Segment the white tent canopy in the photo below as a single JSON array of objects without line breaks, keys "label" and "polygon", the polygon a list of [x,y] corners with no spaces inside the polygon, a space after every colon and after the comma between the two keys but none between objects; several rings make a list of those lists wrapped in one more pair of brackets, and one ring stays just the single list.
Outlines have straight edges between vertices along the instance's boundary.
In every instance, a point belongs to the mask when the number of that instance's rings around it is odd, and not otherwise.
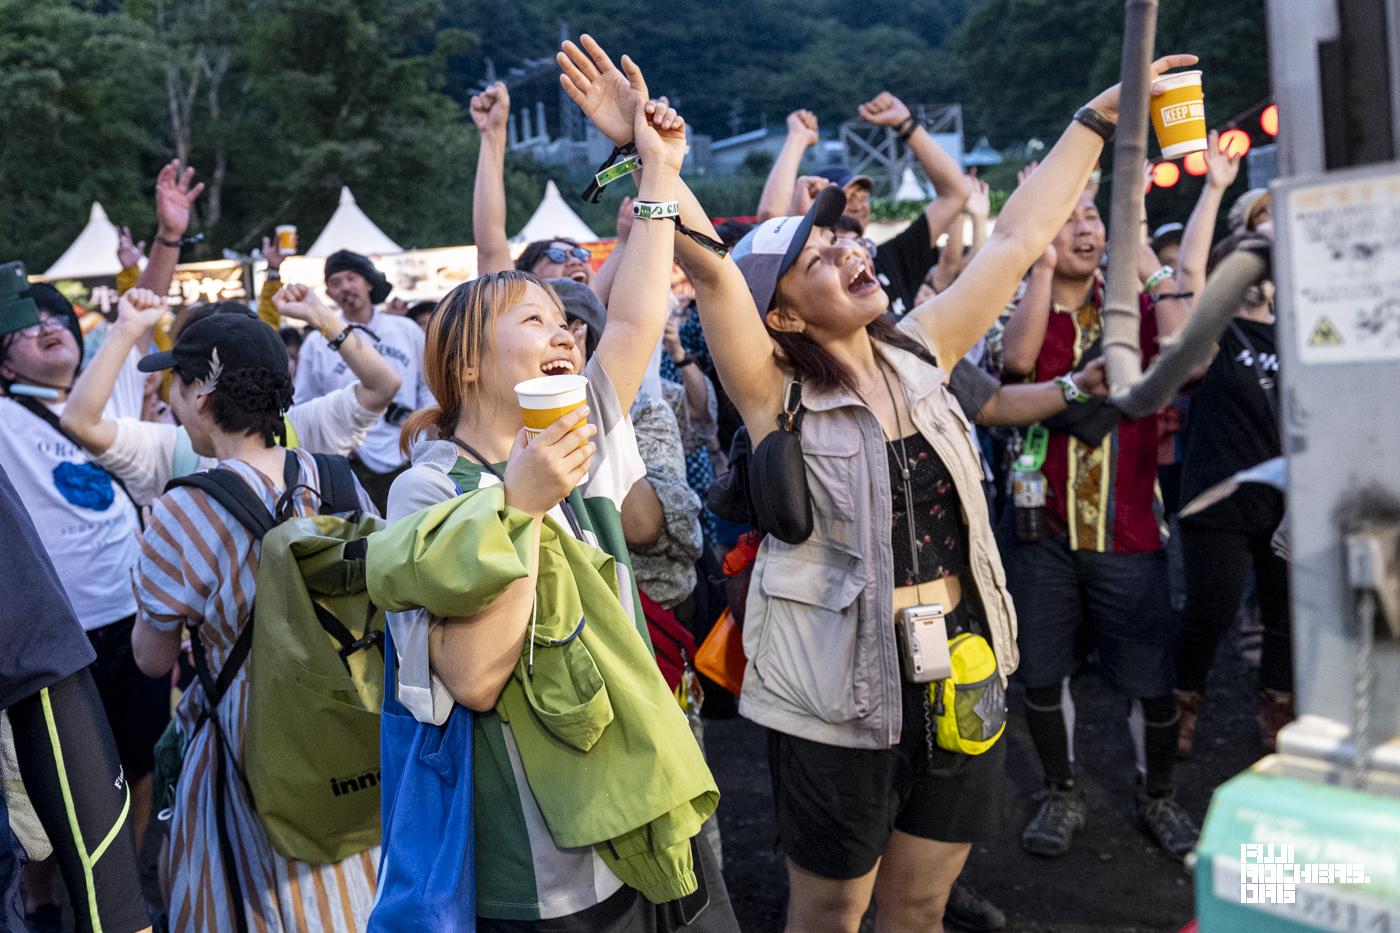
[{"label": "white tent canopy", "polygon": [[925,201],[930,200],[930,194],[920,183],[911,167],[906,166],[903,171],[900,184],[894,195],[894,201]]},{"label": "white tent canopy", "polygon": [[544,197],[534,213],[514,239],[519,242],[528,242],[556,237],[565,237],[581,242],[595,241],[599,238],[566,203],[553,180],[548,180]]},{"label": "white tent canopy", "polygon": [[45,279],[75,279],[117,275],[121,270],[116,254],[119,238],[117,229],[108,218],[100,203],[93,202],[88,223],[80,234],[60,257],[44,274]]},{"label": "white tent canopy", "polygon": [[366,255],[383,255],[403,252],[403,248],[388,237],[358,206],[350,189],[342,186],[339,205],[321,233],[305,255],[311,257],[326,257],[339,250],[346,249]]}]

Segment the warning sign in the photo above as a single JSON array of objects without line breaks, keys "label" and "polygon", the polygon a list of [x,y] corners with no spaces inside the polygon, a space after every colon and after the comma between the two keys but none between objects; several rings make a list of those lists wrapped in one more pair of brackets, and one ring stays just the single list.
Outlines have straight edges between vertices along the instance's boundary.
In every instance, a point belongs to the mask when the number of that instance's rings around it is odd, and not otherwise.
[{"label": "warning sign", "polygon": [[1289,250],[1290,308],[1294,316],[1298,357],[1304,364],[1400,361],[1400,172],[1389,167],[1328,175],[1326,181],[1282,188],[1283,210],[1274,212],[1286,224],[1284,235]]},{"label": "warning sign", "polygon": [[1317,322],[1308,341],[1309,345],[1314,347],[1321,346],[1337,346],[1343,343],[1342,336],[1330,319],[1323,315]]}]

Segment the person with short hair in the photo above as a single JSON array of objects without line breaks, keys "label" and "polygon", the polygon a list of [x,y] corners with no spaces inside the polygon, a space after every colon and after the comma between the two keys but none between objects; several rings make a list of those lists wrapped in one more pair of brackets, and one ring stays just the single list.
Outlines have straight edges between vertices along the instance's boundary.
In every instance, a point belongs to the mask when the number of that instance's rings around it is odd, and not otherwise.
[{"label": "person with short hair", "polygon": [[302,404],[354,383],[357,378],[339,351],[351,331],[358,331],[396,371],[400,379],[399,388],[384,415],[351,457],[352,468],[381,510],[393,480],[407,466],[398,446],[399,428],[411,412],[433,403],[422,373],[424,335],[420,326],[403,316],[388,314],[377,308],[390,296],[391,284],[366,256],[342,249],[326,258],[324,274],[328,296],[339,308],[342,316],[327,322],[325,331],[307,332],[295,373],[296,401]]},{"label": "person with short hair", "polygon": [[[286,858],[273,849],[242,779],[247,690],[256,670],[242,663],[207,722],[204,686],[196,679],[181,697],[175,716],[186,745],[171,809],[168,857],[171,930],[354,930],[366,927],[375,892],[377,846],[332,864],[309,864]],[[275,331],[251,313],[204,314],[180,331],[171,350],[143,357],[141,372],[174,371],[171,404],[197,455],[216,459],[219,468],[235,473],[274,514],[284,505],[294,518],[318,514],[321,504],[320,474],[311,452],[285,450],[285,415],[294,395],[284,347]],[[186,628],[201,642],[216,679],[252,617],[260,543],[239,519],[201,489],[179,486],[155,501],[130,581],[140,610],[131,638],[137,662],[149,676],[166,676],[175,664]],[[356,482],[361,509],[375,515],[372,501]],[[285,475],[290,461],[298,470],[290,485]]]}]

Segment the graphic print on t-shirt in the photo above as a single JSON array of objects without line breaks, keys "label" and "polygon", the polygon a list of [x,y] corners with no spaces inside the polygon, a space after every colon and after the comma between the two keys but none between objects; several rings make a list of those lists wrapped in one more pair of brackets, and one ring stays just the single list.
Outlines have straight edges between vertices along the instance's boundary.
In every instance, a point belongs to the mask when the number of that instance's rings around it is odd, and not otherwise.
[{"label": "graphic print on t-shirt", "polygon": [[111,506],[115,498],[114,484],[110,475],[101,467],[89,462],[62,462],[53,468],[53,478],[55,487],[64,500],[72,505],[103,512]]}]

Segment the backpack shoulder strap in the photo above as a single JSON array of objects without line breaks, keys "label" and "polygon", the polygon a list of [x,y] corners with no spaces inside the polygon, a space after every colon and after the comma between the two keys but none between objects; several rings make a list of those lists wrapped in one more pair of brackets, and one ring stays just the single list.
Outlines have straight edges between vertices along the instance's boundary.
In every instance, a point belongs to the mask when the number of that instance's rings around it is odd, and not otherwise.
[{"label": "backpack shoulder strap", "polygon": [[181,487],[200,489],[229,512],[259,541],[277,523],[261,498],[235,473],[226,469],[213,469],[172,479],[165,487],[166,491]]},{"label": "backpack shoulder strap", "polygon": [[321,514],[358,512],[361,508],[353,471],[347,458],[340,455],[317,453],[313,455],[317,466],[322,505]]}]

